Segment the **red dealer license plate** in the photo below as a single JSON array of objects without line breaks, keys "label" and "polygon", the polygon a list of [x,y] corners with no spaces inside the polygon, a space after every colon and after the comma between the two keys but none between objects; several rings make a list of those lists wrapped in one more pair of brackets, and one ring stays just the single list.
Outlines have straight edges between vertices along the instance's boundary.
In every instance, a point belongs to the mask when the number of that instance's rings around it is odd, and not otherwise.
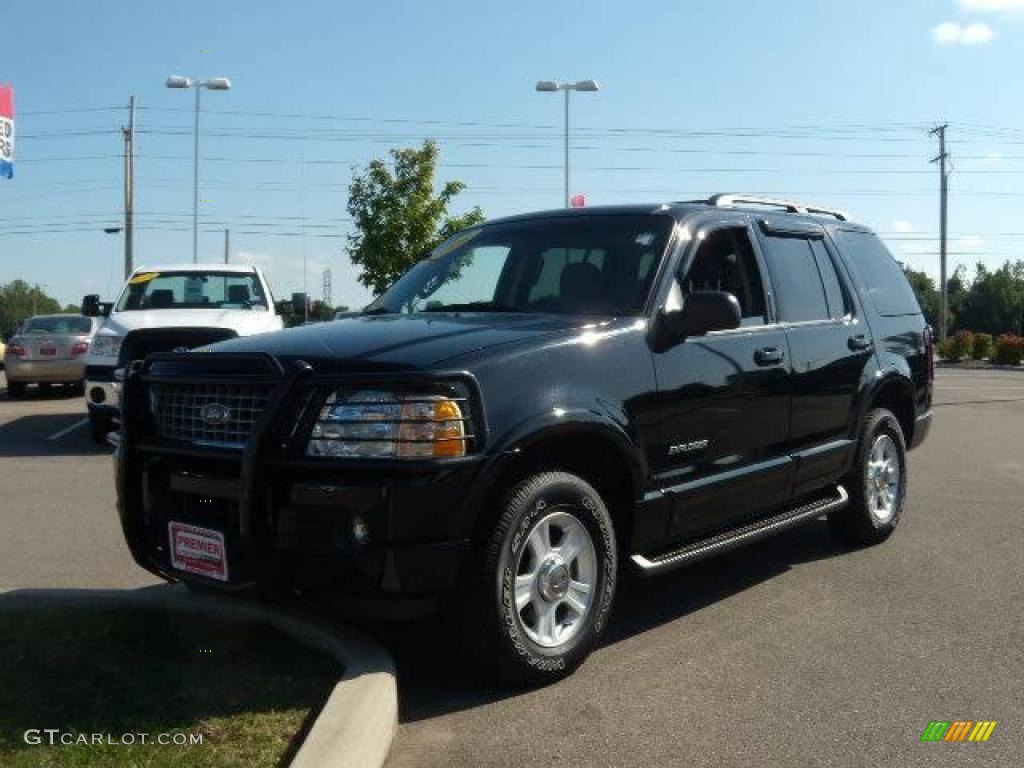
[{"label": "red dealer license plate", "polygon": [[217,531],[179,522],[171,521],[169,525],[169,532],[172,565],[175,569],[222,581],[228,581],[228,572],[223,532]]}]

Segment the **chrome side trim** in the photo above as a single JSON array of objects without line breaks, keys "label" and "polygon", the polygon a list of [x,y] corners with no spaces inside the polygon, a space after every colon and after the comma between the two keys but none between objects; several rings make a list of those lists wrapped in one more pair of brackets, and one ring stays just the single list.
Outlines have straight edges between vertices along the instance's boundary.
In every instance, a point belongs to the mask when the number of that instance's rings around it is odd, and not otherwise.
[{"label": "chrome side trim", "polygon": [[674,569],[739,547],[770,536],[845,506],[848,502],[848,494],[843,486],[837,484],[834,497],[817,500],[767,519],[754,522],[747,525],[686,546],[676,551],[650,559],[640,554],[634,554],[630,559],[646,574],[651,575]]}]

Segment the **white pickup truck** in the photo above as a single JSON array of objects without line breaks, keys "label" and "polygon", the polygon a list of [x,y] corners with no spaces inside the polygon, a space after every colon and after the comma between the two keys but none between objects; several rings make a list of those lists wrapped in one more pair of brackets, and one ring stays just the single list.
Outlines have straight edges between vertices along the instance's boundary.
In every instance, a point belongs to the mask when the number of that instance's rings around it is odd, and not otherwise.
[{"label": "white pickup truck", "polygon": [[281,329],[284,325],[281,314],[287,301],[276,306],[263,272],[254,266],[219,264],[189,264],[137,269],[127,281],[117,301],[111,304],[101,303],[98,295],[85,295],[82,306],[83,315],[106,317],[95,335],[86,359],[85,390],[92,436],[97,442],[104,443],[119,414],[119,392],[125,366],[152,353],[186,350],[233,337],[252,335]]}]

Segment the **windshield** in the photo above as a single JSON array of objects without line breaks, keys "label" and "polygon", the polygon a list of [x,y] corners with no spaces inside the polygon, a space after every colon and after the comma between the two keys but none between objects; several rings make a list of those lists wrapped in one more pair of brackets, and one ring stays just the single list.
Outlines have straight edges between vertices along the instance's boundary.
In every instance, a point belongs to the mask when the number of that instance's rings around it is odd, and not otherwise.
[{"label": "windshield", "polygon": [[163,309],[238,309],[267,308],[267,301],[256,273],[218,272],[178,272],[168,271],[138,273],[131,278],[117,304],[116,311]]},{"label": "windshield", "polygon": [[668,215],[638,215],[602,215],[538,219],[485,226],[460,233],[447,240],[400,278],[393,286],[367,308],[367,312],[409,313],[443,311],[504,311],[573,314],[627,315],[641,312],[674,223]]},{"label": "windshield", "polygon": [[35,317],[27,320],[21,331],[22,334],[89,334],[91,330],[91,318],[75,315],[62,315],[60,316],[45,316]]}]

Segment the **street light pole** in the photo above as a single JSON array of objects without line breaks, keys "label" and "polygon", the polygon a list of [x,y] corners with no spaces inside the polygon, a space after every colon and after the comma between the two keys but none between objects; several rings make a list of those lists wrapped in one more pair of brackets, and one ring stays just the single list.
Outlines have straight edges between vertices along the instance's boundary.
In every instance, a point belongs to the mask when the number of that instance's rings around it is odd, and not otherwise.
[{"label": "street light pole", "polygon": [[193,196],[193,262],[198,264],[198,200],[199,178],[199,147],[200,125],[200,96],[202,88],[198,86],[194,88],[195,94],[194,123],[194,173]]},{"label": "street light pole", "polygon": [[566,88],[564,91],[564,205],[566,208],[570,207],[570,148],[569,144],[570,126],[570,89]]},{"label": "street light pole", "polygon": [[204,80],[193,79],[180,76],[169,76],[166,81],[167,88],[182,89],[195,89],[194,123],[194,173],[193,196],[193,262],[198,264],[198,213],[200,112],[201,111],[200,92],[203,88],[210,90],[231,90],[231,81],[223,77]]},{"label": "street light pole", "polygon": [[584,80],[573,82],[568,82],[545,80],[536,83],[536,90],[540,92],[551,92],[564,91],[564,207],[570,207],[570,91],[595,92],[601,88],[595,80]]}]

